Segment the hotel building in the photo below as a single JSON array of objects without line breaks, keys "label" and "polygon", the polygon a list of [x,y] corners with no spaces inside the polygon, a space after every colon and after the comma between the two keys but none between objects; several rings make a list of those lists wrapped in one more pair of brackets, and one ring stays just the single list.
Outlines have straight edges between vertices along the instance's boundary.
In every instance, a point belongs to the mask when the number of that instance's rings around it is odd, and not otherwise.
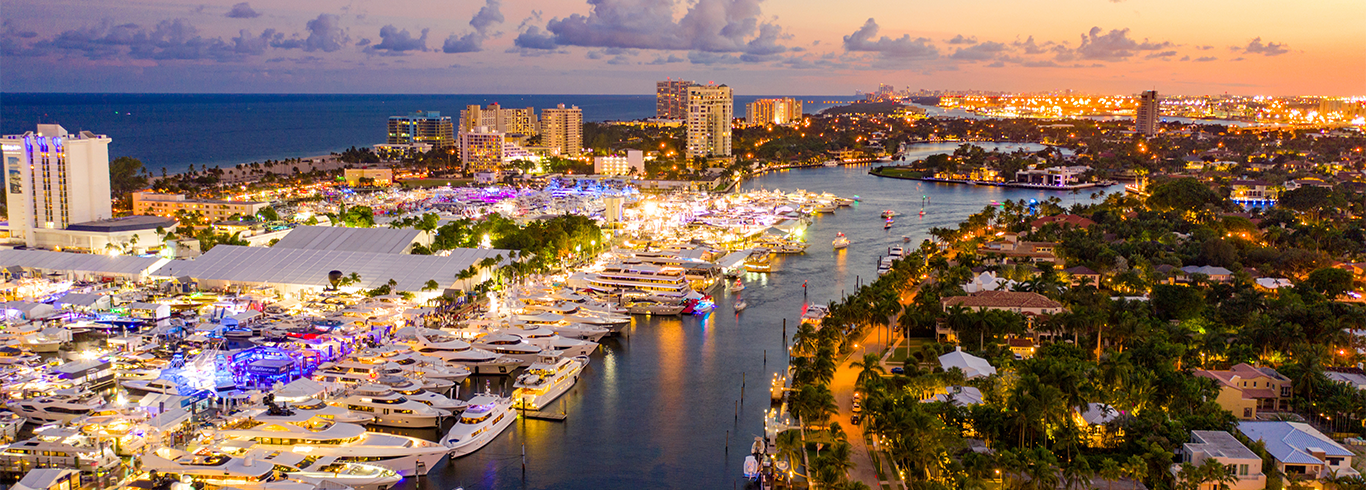
[{"label": "hotel building", "polygon": [[1157,91],[1145,91],[1140,96],[1135,115],[1135,131],[1145,136],[1153,136],[1158,134],[1158,125],[1161,115],[1160,107],[1161,101]]},{"label": "hotel building", "polygon": [[9,226],[11,237],[36,247],[33,229],[63,229],[72,224],[112,218],[108,148],[111,138],[86,131],[72,134],[58,124],[39,124],[36,132],[5,136],[0,142],[5,163]]},{"label": "hotel building", "polygon": [[498,172],[503,164],[521,160],[539,162],[541,158],[512,141],[505,134],[486,127],[477,127],[472,131],[460,133],[460,141],[459,148],[462,162],[467,173]]},{"label": "hotel building", "polygon": [[731,122],[733,115],[733,106],[732,89],[725,85],[693,85],[688,88],[686,151],[688,157],[730,156],[732,152],[732,137]]},{"label": "hotel building", "polygon": [[656,119],[681,120],[686,119],[687,107],[688,88],[695,83],[691,81],[667,79],[669,80],[657,82],[657,88]]},{"label": "hotel building", "polygon": [[496,102],[486,107],[471,105],[461,111],[460,122],[460,132],[470,132],[479,127],[486,127],[510,136],[533,136],[537,134],[537,119],[534,109],[530,107],[522,109],[513,108],[509,109],[502,108]]},{"label": "hotel building", "polygon": [[638,175],[644,176],[645,172],[643,151],[638,150],[627,150],[625,156],[600,156],[594,158],[594,173],[601,175],[630,175],[633,171]]},{"label": "hotel building", "polygon": [[553,154],[571,157],[578,157],[582,150],[582,131],[583,125],[582,110],[575,106],[567,107],[563,104],[559,104],[556,108],[544,109],[541,114],[540,127],[542,138],[542,144]]},{"label": "hotel building", "polygon": [[439,112],[418,112],[404,116],[391,116],[388,121],[388,130],[387,145],[402,145],[429,144],[438,149],[452,147],[455,143],[452,122],[450,116],[441,116]]},{"label": "hotel building", "polygon": [[770,124],[784,125],[802,121],[802,101],[791,98],[778,98],[776,99],[759,99],[747,105],[747,123],[751,126],[760,126]]},{"label": "hotel building", "polygon": [[166,194],[145,191],[132,193],[133,215],[145,215],[175,218],[179,211],[198,212],[209,222],[222,221],[236,215],[250,218],[270,205],[266,202],[188,199],[182,194]]}]

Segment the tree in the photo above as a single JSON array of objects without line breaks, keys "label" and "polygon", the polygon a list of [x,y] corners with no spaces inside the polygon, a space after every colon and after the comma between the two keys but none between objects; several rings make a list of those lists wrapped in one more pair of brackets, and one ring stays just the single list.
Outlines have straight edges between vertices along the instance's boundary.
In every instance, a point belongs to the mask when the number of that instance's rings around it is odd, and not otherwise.
[{"label": "tree", "polygon": [[1311,222],[1318,222],[1321,213],[1346,206],[1346,200],[1330,188],[1315,186],[1304,186],[1293,190],[1281,193],[1277,202],[1279,206],[1305,213],[1309,216]]},{"label": "tree", "polygon": [[280,217],[273,207],[267,206],[259,211],[257,214],[263,221],[270,222],[279,221]]},{"label": "tree", "polygon": [[1353,288],[1353,274],[1347,270],[1336,268],[1322,268],[1311,272],[1302,285],[1330,299],[1338,298]]},{"label": "tree", "polygon": [[1204,209],[1208,205],[1222,206],[1225,199],[1208,186],[1193,178],[1182,178],[1160,184],[1155,186],[1147,202],[1149,206],[1161,210],[1187,211]]},{"label": "tree", "polygon": [[117,198],[147,187],[147,178],[139,173],[143,167],[141,160],[124,156],[115,159],[109,163],[111,192]]},{"label": "tree", "polygon": [[859,372],[856,384],[866,390],[869,385],[881,379],[881,376],[885,375],[885,371],[880,362],[880,356],[876,353],[868,353],[864,355],[862,360],[851,363],[851,367],[859,369]]},{"label": "tree", "polygon": [[440,287],[438,283],[433,279],[429,279],[424,285],[422,289],[424,291],[434,291]]}]

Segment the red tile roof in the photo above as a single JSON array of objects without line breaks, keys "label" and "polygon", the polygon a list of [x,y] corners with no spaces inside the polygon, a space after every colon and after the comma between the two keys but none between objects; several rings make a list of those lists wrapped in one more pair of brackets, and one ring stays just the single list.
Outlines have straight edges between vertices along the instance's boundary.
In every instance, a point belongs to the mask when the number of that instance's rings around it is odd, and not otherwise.
[{"label": "red tile roof", "polygon": [[1068,226],[1087,227],[1095,225],[1094,221],[1082,216],[1070,214],[1064,214],[1045,217],[1034,221],[1030,224],[1034,228],[1039,228],[1049,224],[1057,223],[1064,226]]},{"label": "red tile roof", "polygon": [[958,305],[969,308],[1062,308],[1061,304],[1037,293],[1027,292],[997,291],[982,291],[965,296],[951,296],[942,300],[943,306],[947,307]]}]

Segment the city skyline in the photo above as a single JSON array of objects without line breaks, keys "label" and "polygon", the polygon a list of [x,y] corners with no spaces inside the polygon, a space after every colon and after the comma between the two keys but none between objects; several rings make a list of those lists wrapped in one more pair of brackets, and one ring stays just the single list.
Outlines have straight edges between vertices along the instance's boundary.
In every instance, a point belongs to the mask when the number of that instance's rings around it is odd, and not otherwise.
[{"label": "city skyline", "polygon": [[1353,22],[1366,14],[1366,4],[1332,0],[1291,8],[1270,1],[1189,3],[1087,0],[1011,2],[986,0],[968,10],[952,5],[909,5],[870,1],[846,2],[837,7],[809,0],[704,0],[688,4],[664,0],[595,0],[591,2],[468,0],[448,4],[419,0],[402,14],[387,13],[379,4],[349,1],[213,2],[170,0],[153,4],[100,5],[22,0],[8,3],[0,44],[7,68],[0,77],[7,92],[468,93],[563,93],[646,94],[655,81],[668,77],[729,84],[738,94],[843,95],[884,82],[901,88],[1036,91],[1072,89],[1084,92],[1133,94],[1154,88],[1169,94],[1359,95],[1366,84],[1366,30]]}]

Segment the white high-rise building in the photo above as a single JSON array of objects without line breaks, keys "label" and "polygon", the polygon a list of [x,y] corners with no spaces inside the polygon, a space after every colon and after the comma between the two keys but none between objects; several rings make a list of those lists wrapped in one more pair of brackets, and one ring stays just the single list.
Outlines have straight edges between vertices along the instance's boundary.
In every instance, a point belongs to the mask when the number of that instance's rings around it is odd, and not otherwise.
[{"label": "white high-rise building", "polygon": [[582,137],[583,125],[583,117],[582,110],[576,106],[567,107],[562,103],[555,108],[542,109],[540,120],[540,130],[542,137],[542,145],[550,149],[552,154],[576,158],[581,154],[583,145]]},{"label": "white high-rise building", "polygon": [[71,224],[110,219],[112,215],[108,146],[112,140],[106,136],[84,131],[72,135],[58,124],[38,124],[36,132],[28,132],[22,135],[8,135],[0,139],[0,148],[3,152],[8,210],[8,221],[11,237],[35,246],[35,229],[64,229]]},{"label": "white high-rise building", "polygon": [[730,156],[732,152],[732,137],[731,124],[733,116],[733,98],[732,89],[725,85],[693,85],[688,88],[687,109],[687,127],[686,150],[688,157]]},{"label": "white high-rise building", "polygon": [[1140,96],[1135,116],[1135,131],[1145,136],[1155,136],[1158,132],[1158,125],[1161,115],[1160,107],[1161,101],[1157,91],[1145,91]]}]

